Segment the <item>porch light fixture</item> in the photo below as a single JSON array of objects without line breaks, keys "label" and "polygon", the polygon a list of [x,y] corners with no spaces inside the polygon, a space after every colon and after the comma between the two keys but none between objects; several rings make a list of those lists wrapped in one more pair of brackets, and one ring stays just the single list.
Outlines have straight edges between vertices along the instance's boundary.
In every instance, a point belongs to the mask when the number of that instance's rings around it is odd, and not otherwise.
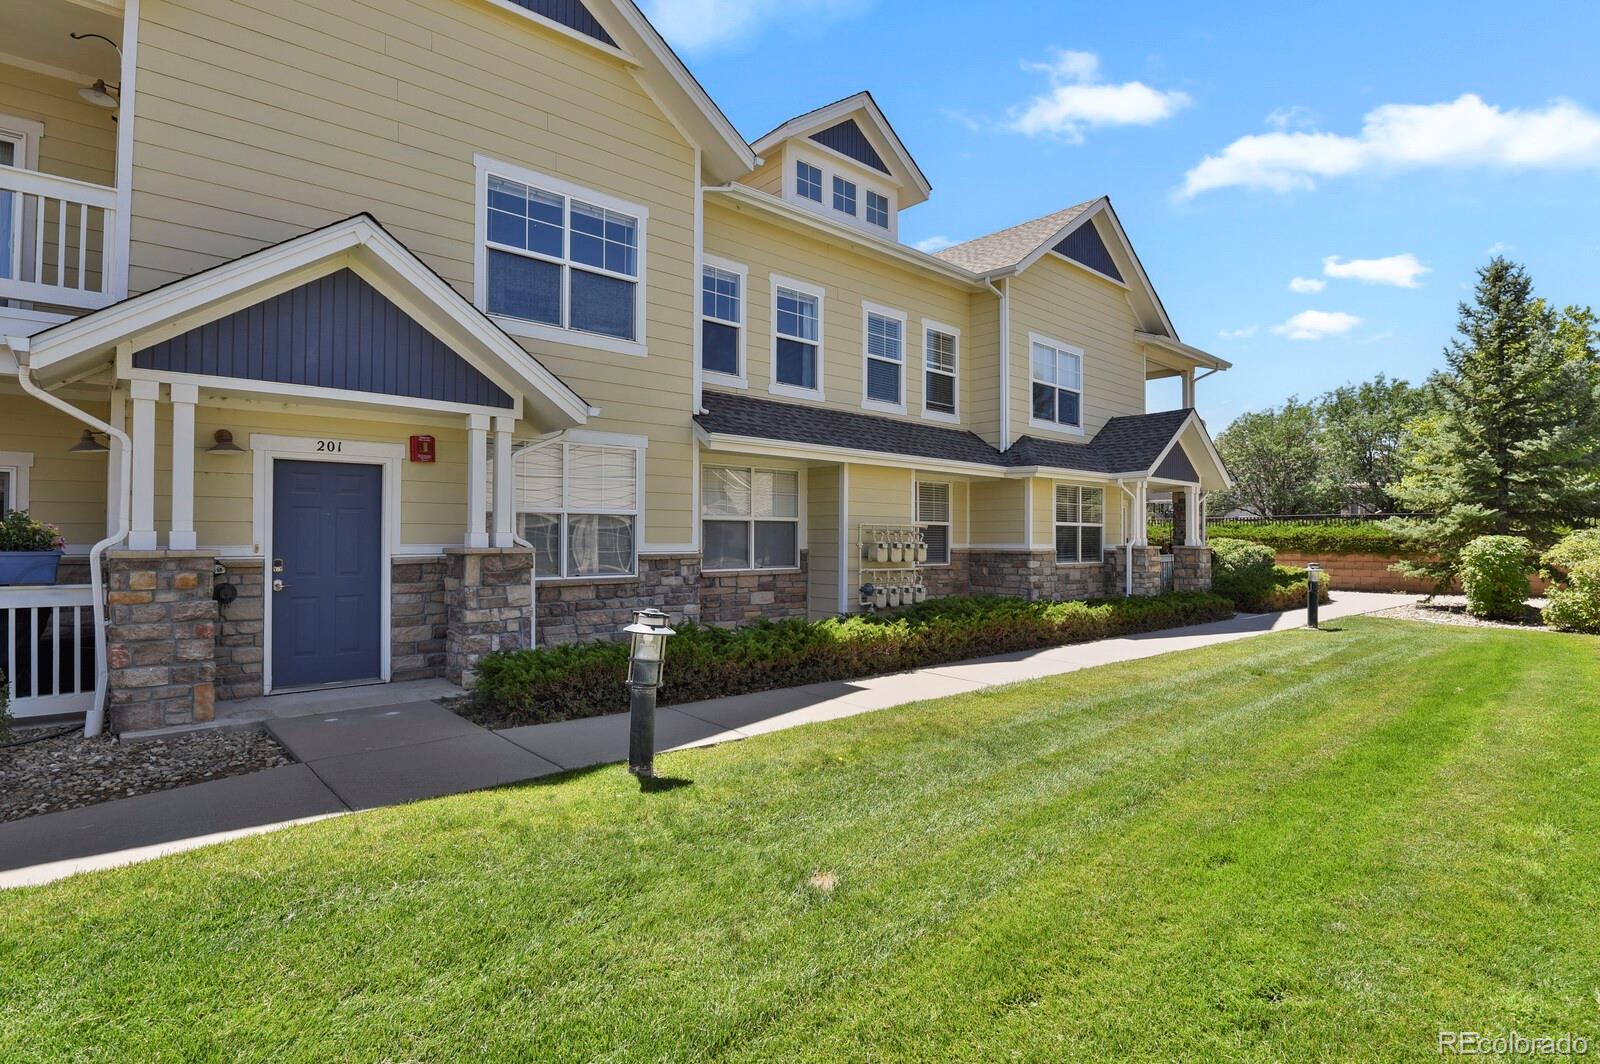
[{"label": "porch light fixture", "polygon": [[109,447],[107,443],[101,441],[93,429],[84,428],[78,441],[68,449],[68,453],[103,453],[109,451]]},{"label": "porch light fixture", "polygon": [[[101,77],[95,81],[93,85],[78,89],[78,94],[83,100],[93,105],[108,109],[115,110],[120,106],[120,85],[109,84]],[[110,45],[121,56],[121,48],[110,38],[100,33],[84,33],[70,32],[69,37],[76,41],[94,38],[101,40]]]},{"label": "porch light fixture", "polygon": [[1307,582],[1308,586],[1307,601],[1307,627],[1314,629],[1319,628],[1319,593],[1322,570],[1318,563],[1313,562],[1307,565]]},{"label": "porch light fixture", "polygon": [[218,429],[214,434],[214,443],[206,449],[208,454],[237,454],[248,453],[244,449],[235,444],[231,431],[224,429]]},{"label": "porch light fixture", "polygon": [[675,634],[665,613],[652,607],[633,612],[634,622],[623,629],[631,638],[629,677],[627,683],[630,701],[630,734],[628,768],[631,773],[642,778],[653,778],[654,722],[658,688],[661,681],[665,645],[668,638]]}]

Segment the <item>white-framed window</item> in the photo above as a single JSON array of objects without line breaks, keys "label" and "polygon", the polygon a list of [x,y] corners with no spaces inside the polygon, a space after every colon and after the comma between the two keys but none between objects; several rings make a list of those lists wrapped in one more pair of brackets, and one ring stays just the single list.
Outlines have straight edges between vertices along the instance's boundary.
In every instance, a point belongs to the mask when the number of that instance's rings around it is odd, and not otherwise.
[{"label": "white-framed window", "polygon": [[556,440],[523,448],[513,454],[513,494],[518,534],[534,546],[536,574],[539,578],[625,577],[636,573],[643,453],[638,447]]},{"label": "white-framed window", "polygon": [[868,189],[865,194],[865,214],[867,222],[885,229],[889,229],[889,201],[886,196]]},{"label": "white-framed window", "polygon": [[798,568],[799,561],[800,485],[798,471],[743,467],[706,466],[701,474],[702,568],[707,571]]},{"label": "white-framed window", "polygon": [[795,170],[796,194],[801,197],[821,204],[823,191],[823,175],[820,168],[803,160],[797,160]]},{"label": "white-framed window", "polygon": [[950,563],[951,520],[950,487],[948,483],[917,481],[916,521],[924,527],[922,533],[928,549],[927,565],[946,565]]},{"label": "white-framed window", "polygon": [[833,206],[836,211],[855,217],[857,210],[857,187],[855,183],[835,174],[832,181],[833,199]]},{"label": "white-framed window", "polygon": [[31,468],[34,462],[34,455],[30,452],[18,452],[0,451],[0,518],[16,510],[28,510],[30,505],[29,488]]},{"label": "white-framed window", "polygon": [[924,346],[924,371],[923,414],[935,420],[957,421],[959,417],[959,391],[958,376],[960,331],[954,327],[923,319]]},{"label": "white-framed window", "polygon": [[864,375],[863,405],[904,413],[904,340],[906,315],[891,308],[863,303]]},{"label": "white-framed window", "polygon": [[1031,337],[1031,421],[1043,427],[1082,432],[1082,416],[1083,386],[1082,382],[1083,354],[1082,349],[1035,335]]},{"label": "white-framed window", "polygon": [[1104,515],[1104,488],[1059,484],[1055,488],[1055,533],[1056,559],[1058,563],[1097,562],[1102,560]]},{"label": "white-framed window", "polygon": [[[32,220],[38,208],[34,203],[27,203],[18,193],[0,189],[0,280],[20,279],[25,245],[30,242],[33,227]],[[38,150],[44,127],[37,121],[0,114],[0,167],[34,170],[38,169]]]},{"label": "white-framed window", "polygon": [[775,275],[771,278],[772,290],[773,351],[771,389],[772,393],[805,398],[821,398],[823,394],[823,359],[822,342],[824,289]]},{"label": "white-framed window", "polygon": [[708,375],[742,387],[745,383],[744,353],[745,345],[744,315],[747,269],[741,264],[705,256],[702,278],[701,360],[703,369]]},{"label": "white-framed window", "polygon": [[477,292],[480,308],[495,316],[510,333],[637,354],[643,354],[647,208],[532,171],[479,157]]}]

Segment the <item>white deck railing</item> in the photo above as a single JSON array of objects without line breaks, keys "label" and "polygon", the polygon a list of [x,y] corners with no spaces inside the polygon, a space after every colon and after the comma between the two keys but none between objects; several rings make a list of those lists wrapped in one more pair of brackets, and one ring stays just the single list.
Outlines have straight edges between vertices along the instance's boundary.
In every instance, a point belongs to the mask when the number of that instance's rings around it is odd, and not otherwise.
[{"label": "white deck railing", "polygon": [[11,714],[17,718],[86,712],[92,705],[95,692],[95,637],[92,591],[89,585],[0,587],[0,666],[4,671]]},{"label": "white deck railing", "polygon": [[0,299],[92,310],[112,302],[113,281],[118,272],[113,235],[116,206],[116,189],[22,169],[0,166]]}]

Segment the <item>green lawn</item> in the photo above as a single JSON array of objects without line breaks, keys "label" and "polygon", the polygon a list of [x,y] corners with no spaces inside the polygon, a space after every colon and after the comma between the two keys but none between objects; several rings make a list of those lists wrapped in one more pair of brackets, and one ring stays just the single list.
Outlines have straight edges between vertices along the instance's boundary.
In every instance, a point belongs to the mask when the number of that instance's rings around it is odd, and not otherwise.
[{"label": "green lawn", "polygon": [[646,794],[619,768],[332,821],[0,897],[0,1060],[28,1059],[764,1059],[1433,1059],[1439,1029],[1586,1035],[1600,1048],[1600,640],[1362,619],[919,705],[662,759],[660,768],[693,784]]}]

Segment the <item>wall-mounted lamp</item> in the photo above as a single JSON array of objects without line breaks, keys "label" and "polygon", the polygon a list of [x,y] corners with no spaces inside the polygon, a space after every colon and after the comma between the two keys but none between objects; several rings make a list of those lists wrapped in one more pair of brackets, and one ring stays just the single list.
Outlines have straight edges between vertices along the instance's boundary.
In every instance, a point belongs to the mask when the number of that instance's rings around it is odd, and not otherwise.
[{"label": "wall-mounted lamp", "polygon": [[[93,105],[108,109],[115,110],[120,106],[120,85],[107,83],[104,78],[96,79],[93,85],[81,88],[78,93],[81,99]],[[102,34],[94,33],[80,33],[72,32],[68,34],[74,41],[92,38],[102,40],[111,46],[121,57],[121,49],[112,39]]]},{"label": "wall-mounted lamp", "polygon": [[77,442],[68,449],[68,453],[100,453],[109,451],[108,443],[100,441],[98,434],[93,430],[85,428]]},{"label": "wall-mounted lamp", "polygon": [[214,443],[206,449],[208,454],[238,454],[247,453],[245,449],[235,444],[231,431],[224,429],[218,429],[214,434]]}]

